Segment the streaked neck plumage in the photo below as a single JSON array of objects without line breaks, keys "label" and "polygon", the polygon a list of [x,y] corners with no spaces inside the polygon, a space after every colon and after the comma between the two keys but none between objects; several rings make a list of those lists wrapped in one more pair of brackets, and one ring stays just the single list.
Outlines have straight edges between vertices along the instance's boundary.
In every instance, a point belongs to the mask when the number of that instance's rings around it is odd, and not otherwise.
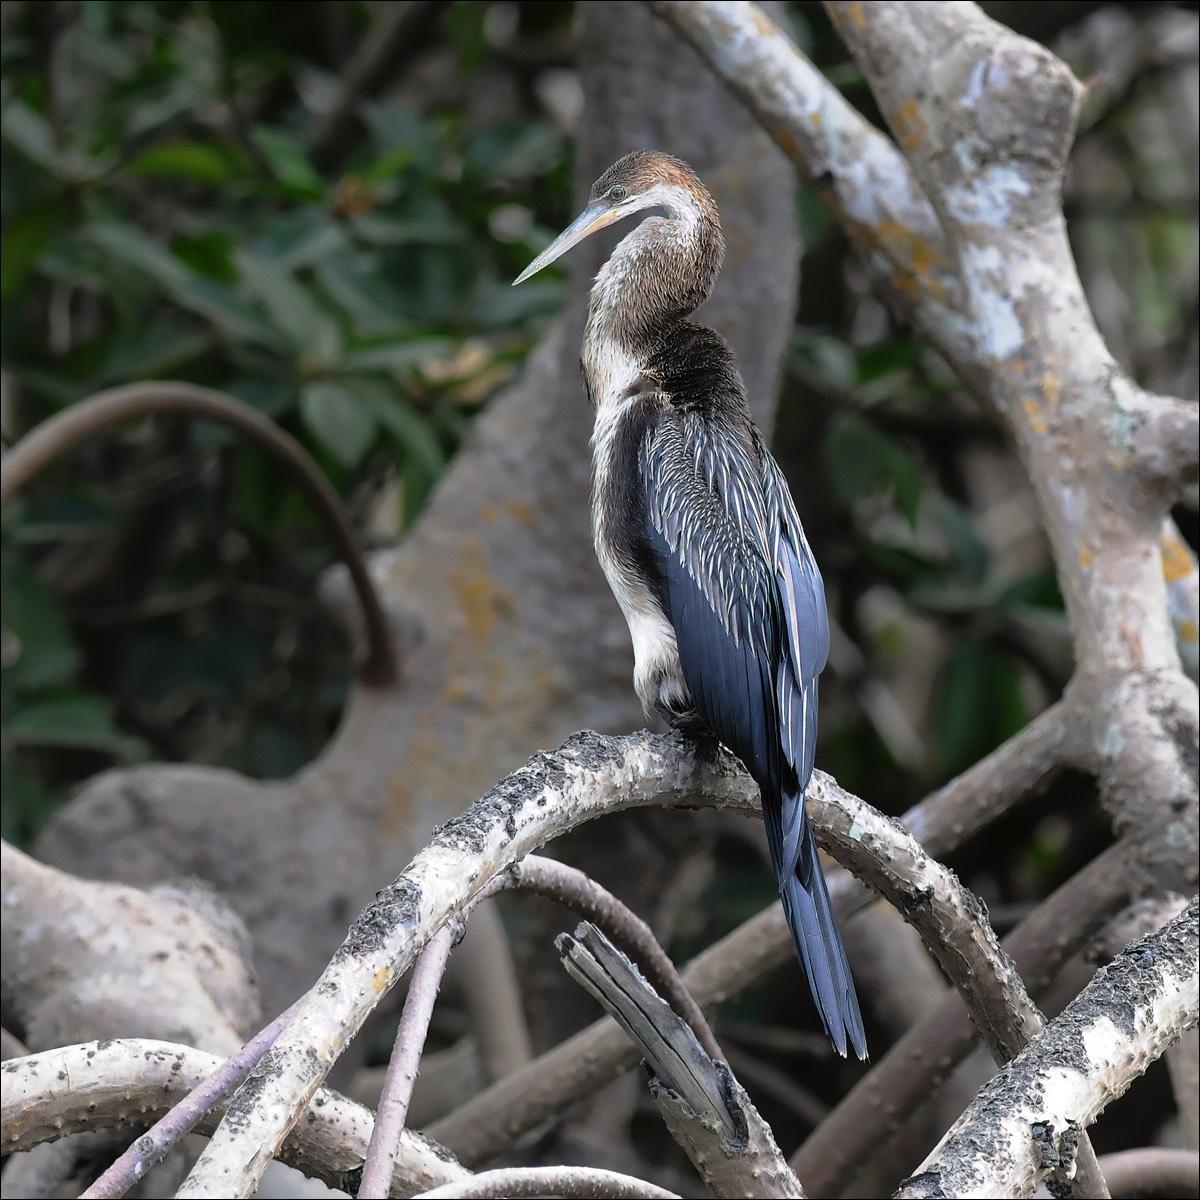
[{"label": "streaked neck plumage", "polygon": [[724,255],[724,242],[715,204],[702,188],[695,189],[672,183],[656,185],[645,194],[643,208],[657,208],[667,215],[647,217],[621,241],[597,275],[591,292],[582,350],[582,364],[591,399],[599,409],[618,400],[633,383],[672,326],[691,314],[710,294]]}]

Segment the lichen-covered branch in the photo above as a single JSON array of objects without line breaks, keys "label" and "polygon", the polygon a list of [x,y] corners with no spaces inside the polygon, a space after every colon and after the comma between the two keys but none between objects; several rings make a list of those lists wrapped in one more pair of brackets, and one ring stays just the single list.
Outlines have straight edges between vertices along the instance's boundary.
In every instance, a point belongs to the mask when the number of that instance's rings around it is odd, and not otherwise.
[{"label": "lichen-covered branch", "polygon": [[1197,880],[1196,686],[1181,675],[1158,544],[1163,518],[1191,467],[1192,450],[1163,447],[1159,438],[1195,429],[1195,411],[1171,400],[1146,397],[1114,361],[1095,326],[1075,268],[1061,207],[1061,186],[1077,117],[1082,87],[1055,55],[990,20],[973,4],[830,4],[827,8],[870,81],[874,94],[942,223],[964,288],[964,310],[988,367],[984,380],[991,405],[1003,418],[1040,504],[1071,624],[1077,668],[1068,696],[1072,715],[1095,749],[1103,797],[1120,832],[1135,831],[1139,855],[1166,887],[1187,893]]},{"label": "lichen-covered branch", "polygon": [[989,1083],[916,1172],[895,1195],[903,1200],[932,1196],[979,1197],[1014,1197],[1028,1195],[1049,1172],[1071,1165],[1080,1133],[1186,1030],[1200,1020],[1200,981],[1195,970],[1200,943],[1198,900],[1194,897],[1185,910],[1160,930],[1135,941],[1104,970],[1035,1041]]},{"label": "lichen-covered branch", "polygon": [[[5,1150],[23,1150],[78,1132],[127,1128],[156,1118],[204,1081],[222,1062],[214,1055],[179,1044],[141,1039],[112,1039],[60,1048],[5,1063],[1,1069],[4,1086],[0,1115],[5,1133]],[[299,1128],[285,1140],[279,1158],[339,1189],[348,1174],[361,1167],[374,1122],[370,1111],[332,1092],[320,1092]],[[470,1174],[445,1151],[421,1135],[405,1131],[391,1186],[406,1193],[466,1179]],[[199,1132],[211,1133],[225,1109],[223,1104],[198,1122]]]},{"label": "lichen-covered branch", "polygon": [[295,1004],[263,1028],[239,1050],[224,1061],[145,1133],[137,1138],[81,1195],[80,1200],[110,1200],[123,1195],[152,1168],[156,1165],[202,1121],[220,1107],[236,1090],[285,1026],[296,1008]]},{"label": "lichen-covered branch", "polygon": [[728,755],[701,762],[682,736],[606,738],[585,732],[571,739],[557,752],[540,754],[497,785],[462,816],[444,826],[394,883],[383,890],[361,915],[297,1015],[232,1102],[228,1114],[178,1195],[248,1195],[344,1046],[434,933],[470,903],[496,875],[548,840],[600,814],[652,803],[695,800],[747,809],[754,807],[756,788]]},{"label": "lichen-covered branch", "polygon": [[[518,1138],[553,1118],[564,1106],[593,1094],[614,1076],[636,1064],[636,1054],[612,1020],[602,1020],[569,1039],[510,1076],[499,1081],[429,1128],[432,1135],[469,1163],[485,1162]],[[996,751],[907,812],[902,819],[931,855],[945,856],[1047,782],[1070,755],[1071,745],[1058,707],[1046,711]],[[683,972],[683,982],[702,1008],[708,1011],[743,993],[791,956],[793,944],[777,903],[746,922],[699,955]],[[871,893],[843,872],[830,875],[830,890],[840,921],[871,901]],[[1105,863],[1107,887],[1114,890],[1122,886]],[[862,1116],[856,1125],[861,1131],[871,1120]],[[924,1061],[931,1066],[939,1060],[932,1054]],[[915,1068],[909,1074],[925,1078]]]}]

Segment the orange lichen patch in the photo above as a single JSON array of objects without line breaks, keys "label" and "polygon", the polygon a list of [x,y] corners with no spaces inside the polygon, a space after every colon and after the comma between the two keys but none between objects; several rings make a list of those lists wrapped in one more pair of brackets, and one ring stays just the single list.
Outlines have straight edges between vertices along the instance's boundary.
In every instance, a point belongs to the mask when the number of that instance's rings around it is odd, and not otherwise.
[{"label": "orange lichen patch", "polygon": [[[798,141],[786,128],[778,124],[772,124],[770,132],[775,141],[788,157],[801,166],[806,165],[806,158]],[[833,189],[819,189],[824,193]]]},{"label": "orange lichen patch", "polygon": [[391,969],[388,967],[382,967],[374,974],[372,984],[374,990],[376,994],[382,994],[390,986],[391,978]]},{"label": "orange lichen patch", "polygon": [[1164,579],[1169,583],[1175,583],[1190,576],[1196,568],[1188,547],[1179,539],[1171,535],[1164,534],[1160,539],[1160,547],[1162,555]]},{"label": "orange lichen patch", "polygon": [[1082,569],[1087,570],[1092,566],[1093,560],[1093,554],[1088,544],[1084,538],[1080,537],[1078,541],[1079,549],[1079,564]]},{"label": "orange lichen patch", "polygon": [[460,564],[451,572],[450,583],[457,595],[459,610],[464,620],[466,631],[476,645],[482,645],[495,627],[501,615],[513,612],[514,600],[508,591],[497,586],[492,577],[481,542],[474,537],[463,540]]},{"label": "orange lichen patch", "polygon": [[498,512],[494,505],[489,505],[484,506],[480,511],[480,519],[483,524],[488,525],[494,524],[498,518]]},{"label": "orange lichen patch", "polygon": [[820,128],[823,122],[823,113],[819,110],[815,110],[810,116],[810,121],[814,127]]},{"label": "orange lichen patch", "polygon": [[1042,389],[1043,395],[1051,409],[1058,409],[1061,399],[1061,380],[1053,371],[1047,370],[1042,379]]},{"label": "orange lichen patch", "polygon": [[1040,407],[1034,400],[1027,398],[1022,402],[1032,430],[1037,434],[1044,434],[1049,429],[1049,423],[1044,413]]},{"label": "orange lichen patch", "polygon": [[762,36],[771,36],[779,34],[779,28],[755,5],[750,11],[751,19],[757,33]]},{"label": "orange lichen patch", "polygon": [[912,151],[920,147],[925,142],[925,131],[923,121],[915,100],[910,98],[895,114],[894,123],[897,139],[904,150]]},{"label": "orange lichen patch", "polygon": [[901,269],[892,276],[891,283],[906,295],[926,294],[940,302],[945,298],[944,288],[937,276],[945,266],[944,259],[930,244],[902,223],[895,221],[882,221],[877,228],[877,245]]},{"label": "orange lichen patch", "polygon": [[1189,644],[1196,644],[1200,639],[1200,628],[1198,628],[1197,622],[1190,619],[1184,619],[1177,624],[1176,630],[1179,640]]},{"label": "orange lichen patch", "polygon": [[848,14],[852,23],[857,30],[863,30],[868,26],[863,4],[861,3],[854,3],[849,6]]},{"label": "orange lichen patch", "polygon": [[532,525],[536,518],[536,510],[534,506],[524,501],[511,501],[508,506],[508,511],[514,520],[526,525]]}]

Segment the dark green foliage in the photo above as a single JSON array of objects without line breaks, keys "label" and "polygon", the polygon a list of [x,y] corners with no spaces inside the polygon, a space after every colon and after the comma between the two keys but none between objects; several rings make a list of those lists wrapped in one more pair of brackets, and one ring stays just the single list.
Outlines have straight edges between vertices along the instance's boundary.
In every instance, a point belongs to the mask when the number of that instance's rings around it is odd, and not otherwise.
[{"label": "dark green foliage", "polygon": [[[554,279],[511,296],[507,284],[530,255],[543,205],[566,210],[567,145],[534,103],[496,112],[473,95],[471,79],[491,52],[482,23],[489,5],[456,5],[415,28],[396,52],[417,60],[449,43],[459,59],[437,104],[422,101],[422,89],[368,82],[333,141],[319,145],[320,111],[342,87],[347,60],[378,15],[365,5],[96,3],[25,8],[3,43],[0,320],[10,436],[101,388],[148,378],[181,378],[225,390],[262,410],[305,442],[350,504],[384,528],[410,525],[474,411],[528,351],[531,319],[560,305]],[[160,417],[138,431],[115,431],[72,453],[5,517],[4,765],[6,830],[28,834],[59,787],[112,761],[138,755],[216,761],[268,776],[296,770],[319,748],[340,708],[348,666],[340,637],[313,602],[314,577],[331,558],[304,504],[273,462],[226,431]],[[88,558],[87,571],[65,565],[66,545]]]}]

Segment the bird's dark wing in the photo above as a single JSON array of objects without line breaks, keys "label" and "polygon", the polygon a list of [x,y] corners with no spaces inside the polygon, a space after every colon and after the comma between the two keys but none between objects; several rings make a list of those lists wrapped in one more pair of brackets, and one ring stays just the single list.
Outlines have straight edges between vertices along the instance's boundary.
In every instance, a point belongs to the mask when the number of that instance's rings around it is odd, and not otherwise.
[{"label": "bird's dark wing", "polygon": [[[783,654],[775,681],[784,757],[796,773],[796,790],[783,792],[774,836],[780,845],[779,868],[788,873],[789,886],[782,887],[789,923],[798,944],[802,938],[812,944],[811,954],[800,953],[833,1042],[843,1054],[846,1035],[859,1058],[866,1058],[866,1038],[855,990],[808,818],[804,794],[813,770],[817,729],[818,676],[828,661],[829,627],[823,581],[781,471],[765,447],[759,448],[772,571],[781,608]],[[832,998],[833,1010],[826,1007],[824,996]]]},{"label": "bird's dark wing", "polygon": [[847,1037],[859,1056],[865,1056],[865,1036],[853,986],[806,813],[803,792],[812,771],[816,737],[817,678],[828,654],[828,626],[822,582],[780,471],[758,439],[716,436],[710,425],[677,413],[666,416],[647,435],[642,454],[647,538],[659,563],[663,607],[676,635],[681,668],[700,720],[743,761],[762,789],[765,824],[785,911],[825,1027],[837,1049],[844,1055]]},{"label": "bird's dark wing", "polygon": [[785,765],[776,731],[774,664],[779,650],[779,623],[770,570],[763,552],[767,528],[761,488],[750,456],[731,453],[701,423],[673,413],[657,423],[644,444],[641,463],[646,492],[646,535],[661,573],[663,610],[675,631],[681,667],[699,717],[710,730],[741,759],[760,786],[777,793]]}]

